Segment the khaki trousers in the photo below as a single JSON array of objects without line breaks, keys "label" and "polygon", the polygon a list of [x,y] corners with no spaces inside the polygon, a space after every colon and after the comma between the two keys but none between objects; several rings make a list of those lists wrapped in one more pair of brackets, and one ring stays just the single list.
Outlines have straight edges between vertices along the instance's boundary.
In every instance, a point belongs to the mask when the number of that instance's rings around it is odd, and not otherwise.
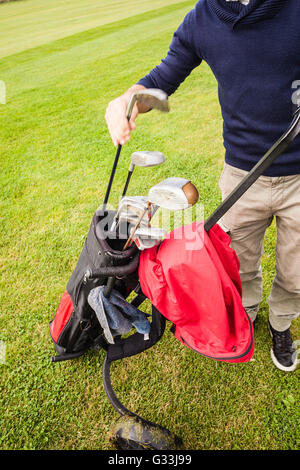
[{"label": "khaki trousers", "polygon": [[[283,331],[290,327],[291,321],[299,315],[300,309],[300,174],[282,177],[275,177],[261,176],[226,214],[219,223],[226,232],[230,232],[232,247],[236,252],[240,261],[240,272],[243,290],[243,303],[244,307],[252,306],[260,303],[262,299],[262,282],[261,257],[263,253],[264,237],[266,230],[272,222],[273,218],[276,217],[277,234],[276,255],[276,272],[268,300],[269,310],[269,319],[273,328],[279,331]],[[219,182],[223,200],[230,193],[248,172],[231,166],[225,163]]]}]

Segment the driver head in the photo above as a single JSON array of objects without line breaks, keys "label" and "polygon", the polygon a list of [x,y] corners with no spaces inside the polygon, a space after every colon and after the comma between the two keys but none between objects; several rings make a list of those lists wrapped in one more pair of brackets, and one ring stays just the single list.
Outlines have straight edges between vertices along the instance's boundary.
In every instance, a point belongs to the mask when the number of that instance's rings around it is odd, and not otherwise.
[{"label": "driver head", "polygon": [[167,179],[156,185],[151,188],[148,195],[148,200],[153,204],[155,204],[165,209],[172,210],[180,210],[189,208],[197,202],[199,198],[198,190],[189,180],[182,178],[167,178]]}]

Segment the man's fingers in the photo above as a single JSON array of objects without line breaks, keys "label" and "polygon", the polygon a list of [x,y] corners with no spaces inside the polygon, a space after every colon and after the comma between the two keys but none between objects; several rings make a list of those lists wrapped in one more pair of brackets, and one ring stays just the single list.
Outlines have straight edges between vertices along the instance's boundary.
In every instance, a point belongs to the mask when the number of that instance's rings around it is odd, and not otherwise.
[{"label": "man's fingers", "polygon": [[129,123],[131,131],[136,130],[136,123],[133,121],[131,119]]},{"label": "man's fingers", "polygon": [[123,145],[130,139],[130,132],[136,128],[135,120],[138,114],[138,108],[136,103],[132,111],[131,117],[129,123],[126,116],[128,103],[128,99],[126,99],[122,96],[109,103],[109,104],[106,110],[105,119],[113,142],[116,147],[120,144]]}]

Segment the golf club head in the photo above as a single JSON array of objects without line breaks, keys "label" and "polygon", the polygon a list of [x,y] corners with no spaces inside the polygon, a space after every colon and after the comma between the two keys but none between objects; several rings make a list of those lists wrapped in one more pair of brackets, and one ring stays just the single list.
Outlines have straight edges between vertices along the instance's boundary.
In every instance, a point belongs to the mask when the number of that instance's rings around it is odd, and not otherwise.
[{"label": "golf club head", "polygon": [[147,202],[147,198],[143,196],[128,196],[122,198],[119,204],[118,209],[113,222],[111,226],[111,231],[114,231],[116,229],[117,225],[124,221],[135,224],[137,221],[139,216],[144,212]]},{"label": "golf club head", "polygon": [[139,250],[142,251],[146,249],[152,248],[160,243],[161,241],[160,239],[154,240],[156,239],[140,239],[140,237],[135,236],[134,235],[133,240]]},{"label": "golf club head", "polygon": [[[139,218],[136,215],[132,214],[120,214],[120,216],[118,220],[118,224],[120,225],[125,222],[134,226],[137,224]],[[146,227],[148,226],[148,222],[146,219],[146,218],[141,221],[141,225]]]},{"label": "golf club head", "polygon": [[154,166],[159,165],[165,162],[166,158],[163,153],[156,151],[136,151],[138,152],[134,152],[131,156],[131,161],[132,165],[142,167],[150,167]]},{"label": "golf club head", "polygon": [[144,196],[127,196],[123,198],[122,198],[119,204],[118,210],[118,214],[121,212],[133,212],[138,215],[140,215],[145,209],[147,202],[147,198]]},{"label": "golf club head", "polygon": [[139,102],[152,109],[156,109],[163,112],[169,112],[168,96],[163,90],[152,88],[154,89],[144,89],[135,91],[132,96],[128,105],[127,112],[127,119],[130,120],[132,112],[135,102]]},{"label": "golf club head", "polygon": [[137,236],[141,239],[154,240],[162,239],[166,237],[168,232],[162,228],[158,227],[138,227],[135,232],[135,236]]},{"label": "golf club head", "polygon": [[[118,210],[111,227],[111,231],[114,231],[118,225],[125,222],[128,224],[136,225],[141,215],[145,212],[145,208],[147,207],[147,198],[144,196],[128,196],[121,199]],[[144,228],[148,226],[150,221],[157,210],[158,206],[154,205],[150,205],[150,210],[147,215],[141,220],[141,224]]]},{"label": "golf club head", "polygon": [[149,190],[148,197],[148,201],[165,209],[172,210],[181,210],[189,208],[197,202],[199,198],[198,191],[191,181],[183,178],[168,178],[154,186]]},{"label": "golf club head", "polygon": [[142,251],[145,249],[151,248],[159,244],[162,240],[168,234],[164,229],[156,227],[144,227],[140,226],[136,231],[134,235],[133,240],[138,248],[138,249]]},{"label": "golf club head", "polygon": [[[142,214],[147,206],[148,198],[144,196],[127,196],[123,198],[122,198],[119,204],[117,215],[117,218],[121,213],[125,214],[128,213],[132,213],[138,216]],[[156,205],[152,204],[151,209],[151,215],[153,216],[155,212],[156,212],[158,208]]]}]

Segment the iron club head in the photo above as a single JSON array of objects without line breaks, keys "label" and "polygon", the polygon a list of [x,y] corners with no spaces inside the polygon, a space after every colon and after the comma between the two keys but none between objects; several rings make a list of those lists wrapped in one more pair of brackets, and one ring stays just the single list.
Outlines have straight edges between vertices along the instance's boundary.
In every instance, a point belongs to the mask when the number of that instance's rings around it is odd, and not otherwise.
[{"label": "iron club head", "polygon": [[139,102],[143,104],[151,109],[156,109],[163,112],[168,112],[169,110],[168,97],[166,93],[162,90],[152,88],[154,89],[144,89],[135,91],[131,97],[130,101],[127,108],[127,119],[130,120],[133,108],[135,103]]}]

